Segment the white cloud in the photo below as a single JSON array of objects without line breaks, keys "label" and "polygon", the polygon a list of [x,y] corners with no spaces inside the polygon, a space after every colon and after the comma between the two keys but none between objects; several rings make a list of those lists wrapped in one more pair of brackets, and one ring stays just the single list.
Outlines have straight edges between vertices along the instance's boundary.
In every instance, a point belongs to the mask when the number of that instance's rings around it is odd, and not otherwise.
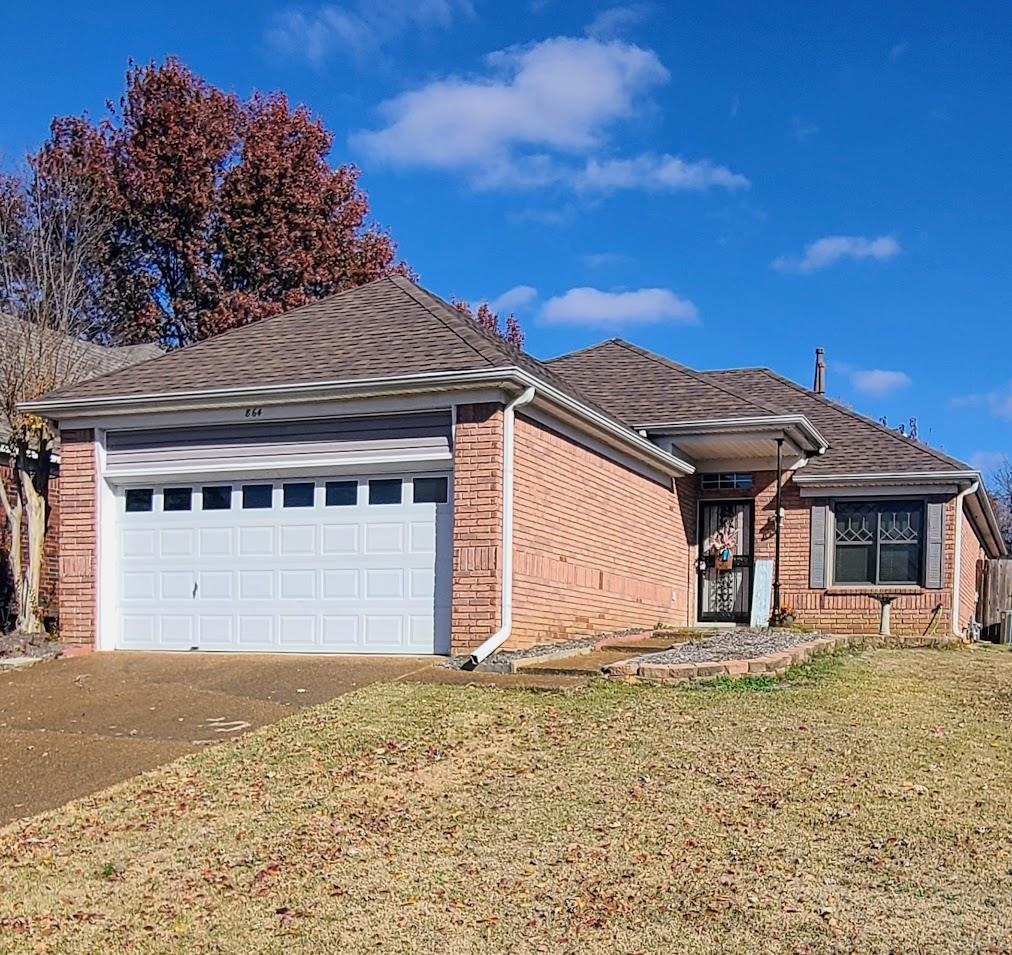
[{"label": "white cloud", "polygon": [[810,142],[819,132],[819,127],[796,116],[792,118],[792,133],[796,141],[803,144]]},{"label": "white cloud", "polygon": [[899,59],[906,53],[908,46],[907,42],[903,41],[895,44],[890,49],[889,54],[889,58],[894,61]]},{"label": "white cloud", "polygon": [[496,312],[512,310],[530,303],[537,298],[537,289],[529,285],[516,285],[503,293],[490,302],[490,307]]},{"label": "white cloud", "polygon": [[700,190],[712,187],[735,189],[748,185],[744,176],[707,160],[688,161],[677,156],[645,154],[627,158],[596,158],[608,150],[616,124],[634,118],[642,109],[646,95],[671,78],[654,51],[620,40],[604,41],[591,37],[558,37],[489,54],[482,76],[447,76],[380,103],[381,128],[354,133],[351,142],[377,160],[400,165],[462,172],[475,188],[537,189],[550,186],[596,192],[627,188]]},{"label": "white cloud", "polygon": [[955,407],[981,407],[986,409],[992,416],[1007,420],[1012,420],[1012,380],[999,388],[988,392],[971,394],[955,398],[950,403]]},{"label": "white cloud", "polygon": [[910,386],[912,381],[909,375],[902,371],[878,369],[860,370],[855,369],[848,372],[851,383],[854,389],[861,394],[879,397]]},{"label": "white cloud", "polygon": [[590,159],[576,181],[578,189],[585,190],[611,191],[623,188],[640,188],[649,190],[702,191],[715,187],[729,190],[746,189],[751,185],[746,177],[722,165],[716,165],[708,160],[689,162],[671,155],[656,156],[645,154],[629,159],[598,160]]},{"label": "white cloud", "polygon": [[1008,461],[1009,457],[1006,453],[994,451],[978,451],[971,455],[969,462],[972,468],[986,475],[994,472]]},{"label": "white cloud", "polygon": [[630,291],[608,292],[589,287],[577,287],[544,302],[539,317],[544,324],[590,326],[610,328],[658,323],[668,321],[683,323],[695,323],[698,319],[698,309],[693,303],[664,288],[647,288]]},{"label": "white cloud", "polygon": [[777,270],[787,272],[810,273],[827,267],[843,259],[858,260],[872,259],[881,261],[890,259],[900,254],[901,246],[896,237],[885,235],[874,238],[841,235],[823,237],[806,246],[803,254],[799,257],[783,256],[775,259],[771,266]]},{"label": "white cloud", "polygon": [[611,39],[622,35],[630,28],[644,21],[649,16],[649,8],[644,4],[631,4],[612,7],[601,11],[594,18],[585,30],[587,35],[596,39]]},{"label": "white cloud", "polygon": [[604,268],[612,266],[625,264],[631,261],[631,256],[624,253],[612,252],[599,252],[597,253],[588,253],[581,256],[581,261],[586,268],[593,269]]},{"label": "white cloud", "polygon": [[325,4],[306,9],[288,9],[277,14],[266,34],[267,41],[275,50],[284,55],[303,58],[317,66],[340,50],[361,58],[374,53],[394,38],[410,31],[449,28],[458,16],[472,17],[474,12],[471,0],[387,0],[382,5],[368,0],[354,0],[345,4]]}]

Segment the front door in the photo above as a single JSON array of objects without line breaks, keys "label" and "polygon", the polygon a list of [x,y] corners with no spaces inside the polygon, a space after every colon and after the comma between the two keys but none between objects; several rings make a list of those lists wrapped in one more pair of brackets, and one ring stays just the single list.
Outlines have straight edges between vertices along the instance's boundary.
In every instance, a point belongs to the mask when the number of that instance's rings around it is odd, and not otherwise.
[{"label": "front door", "polygon": [[698,616],[700,622],[748,623],[750,619],[752,582],[754,507],[753,501],[703,501],[700,506]]}]

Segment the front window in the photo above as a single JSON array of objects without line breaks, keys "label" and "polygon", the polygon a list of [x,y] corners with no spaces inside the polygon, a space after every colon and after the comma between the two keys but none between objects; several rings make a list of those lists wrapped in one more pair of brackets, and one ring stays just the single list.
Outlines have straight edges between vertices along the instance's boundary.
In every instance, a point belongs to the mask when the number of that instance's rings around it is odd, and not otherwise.
[{"label": "front window", "polygon": [[894,501],[890,502],[837,502],[835,506],[835,553],[834,578],[836,583],[880,585],[897,584],[915,585],[921,583],[923,544],[923,506],[920,502]]},{"label": "front window", "polygon": [[722,472],[718,473],[707,473],[702,475],[702,489],[707,490],[741,490],[751,488],[753,484],[752,474],[739,472]]}]

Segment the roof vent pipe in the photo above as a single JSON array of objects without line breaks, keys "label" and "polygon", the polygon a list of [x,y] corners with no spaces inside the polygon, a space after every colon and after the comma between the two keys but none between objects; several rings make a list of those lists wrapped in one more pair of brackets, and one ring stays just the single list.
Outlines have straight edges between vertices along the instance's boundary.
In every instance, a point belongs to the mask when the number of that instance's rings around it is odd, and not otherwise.
[{"label": "roof vent pipe", "polygon": [[824,349],[819,346],[816,350],[816,360],[813,390],[817,395],[825,395],[825,368]]}]

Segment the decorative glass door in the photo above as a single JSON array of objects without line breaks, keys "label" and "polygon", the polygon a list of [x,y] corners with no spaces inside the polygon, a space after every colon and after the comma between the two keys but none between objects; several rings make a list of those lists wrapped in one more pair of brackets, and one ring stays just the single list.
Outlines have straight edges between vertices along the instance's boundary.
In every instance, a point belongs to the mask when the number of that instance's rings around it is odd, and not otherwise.
[{"label": "decorative glass door", "polygon": [[700,504],[700,527],[698,618],[700,622],[748,623],[750,618],[752,581],[754,502],[705,501]]}]

